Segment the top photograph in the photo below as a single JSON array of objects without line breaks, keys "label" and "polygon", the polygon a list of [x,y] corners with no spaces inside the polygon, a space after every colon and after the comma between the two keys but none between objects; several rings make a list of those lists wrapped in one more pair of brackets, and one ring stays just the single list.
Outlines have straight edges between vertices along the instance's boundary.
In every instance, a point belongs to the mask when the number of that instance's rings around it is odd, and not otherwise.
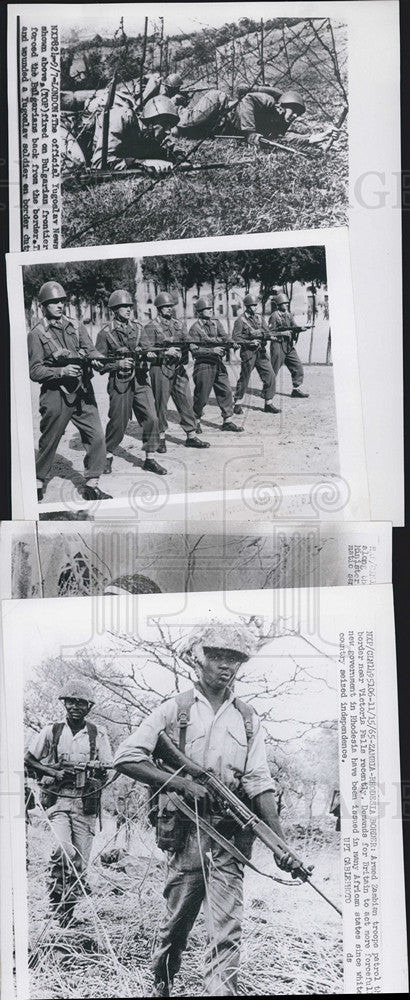
[{"label": "top photograph", "polygon": [[20,182],[20,221],[22,250],[114,244],[341,226],[348,222],[348,50],[346,25],[330,17],[299,17],[293,4],[285,5],[294,16],[268,17],[276,5],[254,3],[247,9],[252,16],[239,16],[245,4],[212,4],[124,5],[28,6],[26,15],[16,16]]}]

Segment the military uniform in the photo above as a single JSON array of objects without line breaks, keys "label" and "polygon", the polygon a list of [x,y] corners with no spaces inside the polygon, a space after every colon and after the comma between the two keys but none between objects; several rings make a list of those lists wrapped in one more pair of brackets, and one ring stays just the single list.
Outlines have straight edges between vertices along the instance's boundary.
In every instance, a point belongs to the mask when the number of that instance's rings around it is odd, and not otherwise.
[{"label": "military uniform", "polygon": [[[148,453],[157,451],[159,440],[158,419],[148,373],[148,363],[143,362],[135,367],[129,378],[124,381],[118,378],[116,371],[110,371],[107,388],[110,400],[108,420],[106,431],[106,450],[111,455],[122,441],[133,412],[142,427],[142,447]],[[137,322],[122,321],[116,316],[112,322],[103,327],[97,336],[96,347],[101,354],[115,359],[116,352],[123,350],[134,354],[138,346],[149,350],[150,342],[143,330],[142,325]],[[109,370],[109,363],[104,370]]]},{"label": "military uniform", "polygon": [[257,133],[267,138],[274,139],[284,135],[288,127],[274,97],[262,91],[248,93],[238,101],[232,101],[226,93],[220,90],[209,90],[196,101],[193,106],[181,111],[177,129],[178,136],[189,138],[200,138],[219,133],[236,135],[240,134]]},{"label": "military uniform", "polygon": [[[176,158],[175,145],[161,125],[154,125],[147,128],[136,108],[136,103],[129,91],[116,91],[113,107],[109,110],[107,161],[107,169],[125,170],[130,161],[160,160],[174,162]],[[102,149],[104,125],[104,109],[102,108],[95,114],[95,123],[91,166],[96,169],[102,169]]]},{"label": "military uniform", "polygon": [[283,364],[287,367],[291,375],[293,389],[296,389],[302,385],[304,378],[303,366],[295,347],[291,332],[280,335],[281,329],[294,328],[297,330],[297,325],[290,311],[281,312],[276,309],[271,315],[269,321],[269,328],[272,333],[276,333],[279,339],[272,341],[270,350],[272,367],[276,377]]},{"label": "military uniform", "polygon": [[[240,347],[241,370],[235,391],[235,401],[243,398],[247,391],[250,377],[255,367],[263,383],[263,397],[266,403],[272,399],[275,393],[275,375],[267,355],[265,346],[245,346]],[[252,315],[247,311],[236,320],[233,329],[233,339],[235,343],[241,344],[241,342],[257,338],[269,333],[267,325],[264,318]]]},{"label": "military uniform", "polygon": [[[153,956],[153,968],[156,981],[172,982],[180,967],[188,936],[203,904],[207,941],[204,957],[205,996],[236,996],[243,909],[243,865],[202,831],[190,823],[184,846],[170,857],[164,894],[167,910],[159,930]],[[199,686],[195,686],[186,733],[186,755],[198,764],[211,770],[233,791],[250,799],[274,788],[267,761],[265,744],[257,714],[248,708],[252,718],[252,733],[248,734],[243,715],[233,694],[228,696],[216,713]],[[156,708],[118,748],[114,761],[114,766],[130,762],[140,763],[154,750],[160,732],[165,730],[178,745],[178,699],[171,699]],[[235,836],[222,819],[213,813],[211,821],[231,840]]]},{"label": "military uniform", "polygon": [[195,346],[192,351],[194,362],[193,378],[194,382],[194,410],[196,417],[200,419],[213,389],[224,420],[232,416],[233,412],[233,398],[227,370],[222,358],[215,351],[215,347],[206,345],[208,341],[220,340],[224,344],[229,345],[231,339],[218,319],[214,317],[208,318],[198,317],[189,330],[188,341]]},{"label": "military uniform", "polygon": [[91,372],[74,379],[64,375],[64,367],[55,363],[61,351],[68,351],[71,358],[80,357],[80,350],[90,359],[99,357],[83,324],[63,316],[57,320],[51,320],[44,317],[37,322],[28,335],[29,372],[31,380],[41,384],[40,401],[40,436],[36,470],[37,479],[43,481],[49,476],[60,440],[69,422],[73,423],[79,431],[86,453],[84,461],[85,480],[97,479],[104,472],[106,457],[104,435],[91,382]]},{"label": "military uniform", "polygon": [[[81,796],[75,786],[74,780],[68,777],[59,782],[56,800],[47,810],[55,845],[50,861],[50,874],[49,885],[52,908],[58,912],[59,917],[70,916],[76,901],[81,895],[81,889],[77,878],[85,872],[91,852],[96,824],[96,816],[84,814]],[[105,729],[88,722],[75,734],[66,722],[57,724],[50,723],[32,738],[28,750],[37,760],[46,765],[63,764],[70,766],[87,763],[91,758],[108,768],[112,763],[111,747]],[[42,789],[57,787],[52,778],[42,779]]]},{"label": "military uniform", "polygon": [[[159,423],[159,430],[162,435],[168,427],[167,410],[170,395],[180,416],[181,426],[187,435],[195,433],[196,425],[188,377],[184,365],[184,350],[187,360],[188,350],[182,349],[182,358],[163,358],[159,356],[151,364],[150,376]],[[166,352],[166,342],[175,342],[187,340],[185,325],[175,318],[166,318],[159,315],[144,327],[144,334],[151,347],[163,347]]]}]

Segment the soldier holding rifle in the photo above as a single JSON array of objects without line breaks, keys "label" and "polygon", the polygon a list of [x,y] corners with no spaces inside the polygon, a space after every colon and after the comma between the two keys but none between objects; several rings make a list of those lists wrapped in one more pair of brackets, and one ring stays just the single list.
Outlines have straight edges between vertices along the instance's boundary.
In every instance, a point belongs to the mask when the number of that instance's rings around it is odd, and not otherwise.
[{"label": "soldier holding rifle", "polygon": [[143,469],[159,475],[165,475],[167,470],[154,459],[153,455],[158,449],[160,444],[158,418],[149,378],[149,358],[155,358],[155,354],[149,355],[150,342],[141,324],[134,319],[130,319],[133,306],[133,299],[127,290],[117,289],[110,296],[108,305],[112,312],[112,321],[101,329],[97,337],[96,348],[107,360],[103,370],[109,372],[109,376],[107,388],[110,401],[108,422],[106,430],[106,440],[107,458],[106,473],[111,473],[114,453],[124,436],[133,412],[142,427],[142,446],[146,453]]},{"label": "soldier holding rifle", "polygon": [[196,303],[197,319],[190,328],[188,338],[194,362],[193,378],[195,387],[194,392],[194,410],[198,422],[197,427],[198,432],[202,432],[200,423],[203,411],[213,390],[223,418],[222,431],[241,432],[243,428],[234,423],[231,418],[234,411],[234,403],[227,370],[223,360],[230,343],[230,339],[222,324],[216,317],[212,316],[212,299],[205,297],[200,297]]},{"label": "soldier holding rifle", "polygon": [[43,499],[45,483],[50,473],[59,443],[70,421],[78,428],[86,452],[84,463],[86,485],[82,488],[85,500],[97,500],[110,498],[108,494],[101,491],[98,484],[99,476],[104,473],[106,461],[104,436],[91,381],[93,370],[101,370],[103,363],[83,324],[65,316],[64,311],[67,295],[59,282],[52,280],[41,285],[38,297],[44,316],[37,322],[28,335],[29,372],[31,380],[41,384],[40,401],[40,437],[36,468],[38,501]]},{"label": "soldier holding rifle", "polygon": [[[196,682],[193,688],[159,705],[119,747],[114,762],[116,769],[153,788],[152,802],[158,801],[157,834],[159,845],[169,851],[169,867],[164,894],[168,909],[160,928],[153,956],[154,996],[169,996],[185,950],[189,934],[203,904],[207,938],[204,968],[205,996],[237,995],[243,901],[243,863],[239,858],[251,855],[249,839],[214,803],[211,808],[204,785],[180,773],[172,773],[151,760],[161,733],[165,731],[188,757],[214,774],[243,801],[251,802],[253,809],[279,837],[283,837],[275,803],[273,782],[268,766],[264,739],[259,719],[254,710],[235,696],[233,689],[236,673],[254,652],[253,638],[245,628],[217,623],[194,629],[185,641],[181,655],[195,670]],[[194,806],[194,810],[225,838],[219,843],[195,822],[185,822],[163,793],[178,793]],[[298,867],[290,852],[283,851],[277,862],[282,869],[293,872]]]},{"label": "soldier holding rifle", "polygon": [[100,813],[101,790],[112,762],[111,749],[106,731],[86,718],[94,703],[93,694],[87,684],[74,678],[65,685],[58,699],[63,701],[66,714],[65,720],[50,723],[33,736],[25,757],[25,765],[29,773],[41,779],[42,804],[46,810],[56,845],[50,858],[48,886],[51,909],[63,927],[71,921],[76,903],[89,889],[85,874],[91,852],[97,817]]},{"label": "soldier holding rifle", "polygon": [[[151,364],[151,382],[159,420],[160,444],[158,450],[161,454],[166,452],[165,432],[168,426],[167,409],[170,395],[180,416],[181,426],[186,434],[185,447],[200,449],[209,447],[209,442],[203,442],[196,435],[196,423],[188,377],[185,366],[188,360],[188,345],[185,325],[173,316],[175,304],[173,296],[167,292],[160,292],[155,298],[154,303],[157,310],[157,317],[145,326],[144,333],[146,340],[155,351],[155,359]],[[182,346],[186,341],[186,347]]]},{"label": "soldier holding rifle", "polygon": [[272,311],[269,321],[269,328],[271,336],[271,362],[275,377],[283,365],[287,367],[290,373],[292,381],[292,398],[306,398],[310,395],[301,388],[304,378],[303,366],[295,347],[301,329],[296,323],[289,309],[289,302],[287,297],[282,291],[272,298]]},{"label": "soldier holding rifle", "polygon": [[264,413],[280,413],[279,409],[270,402],[275,394],[276,381],[272,366],[266,352],[266,342],[269,337],[269,330],[264,318],[257,315],[257,300],[252,294],[246,294],[243,301],[244,307],[244,315],[236,319],[233,330],[233,341],[240,346],[241,370],[235,391],[235,404],[234,411],[237,415],[243,412],[240,402],[247,392],[250,377],[255,367],[263,383]]}]

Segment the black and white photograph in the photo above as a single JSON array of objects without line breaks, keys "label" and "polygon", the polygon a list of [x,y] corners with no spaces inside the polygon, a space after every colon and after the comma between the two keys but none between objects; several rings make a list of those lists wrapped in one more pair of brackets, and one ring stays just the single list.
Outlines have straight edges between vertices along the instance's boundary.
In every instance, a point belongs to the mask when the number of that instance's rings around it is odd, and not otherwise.
[{"label": "black and white photograph", "polygon": [[[12,346],[23,485],[37,513],[123,508],[137,515],[168,516],[168,504],[179,498],[181,510],[208,497],[239,498],[243,521],[267,516],[346,519],[369,516],[359,377],[345,233],[335,230],[307,245],[300,233],[292,245],[284,237],[276,248],[248,237],[236,251],[220,249],[227,241],[208,242],[208,252],[194,242],[172,245],[173,254],[120,249],[101,258],[98,251],[61,251],[57,260],[38,263],[38,254],[9,257],[10,290],[27,330],[27,340],[18,324]],[[35,478],[31,495],[28,475],[35,455]]]},{"label": "black and white photograph", "polygon": [[154,520],[140,524],[115,522],[98,523],[85,521],[79,526],[63,519],[0,525],[0,554],[1,558],[0,595],[2,599],[56,598],[113,594],[128,596],[160,593],[253,590],[382,584],[391,582],[391,526],[385,522],[290,523],[260,523],[250,531],[250,525],[230,522],[223,526],[204,521],[190,524],[189,530],[183,531],[180,524]]},{"label": "black and white photograph", "polygon": [[[366,944],[366,928],[383,919],[384,885],[379,869],[385,837],[392,834],[386,880],[401,829],[378,829],[369,816],[373,860],[368,885],[365,880],[369,831],[364,823],[353,852],[349,790],[353,788],[350,755],[354,732],[344,717],[346,665],[352,697],[358,670],[362,705],[374,704],[374,657],[363,660],[363,643],[384,657],[384,672],[390,675],[392,634],[388,629],[389,588],[357,587],[322,590],[320,615],[312,622],[307,594],[283,592],[282,614],[273,614],[270,595],[263,593],[232,594],[224,604],[216,594],[192,595],[182,609],[179,595],[141,596],[134,625],[123,597],[2,603],[7,706],[14,709],[16,725],[10,736],[11,765],[19,775],[22,766],[24,702],[25,816],[13,798],[13,876],[15,881],[17,998],[170,996],[284,995],[352,992],[355,977],[366,970],[367,983],[383,984],[390,965],[389,947],[400,917],[400,877],[396,882],[398,910],[382,945]],[[362,809],[372,791],[365,782],[378,779],[378,752],[387,734],[361,724]],[[348,896],[354,875],[342,874],[342,864],[360,873],[359,899],[372,895],[372,909],[357,938],[357,963],[348,967],[358,901]],[[385,725],[394,733],[394,684],[383,703]],[[398,963],[393,980],[399,985],[403,965]],[[383,609],[384,623],[373,630]]]}]

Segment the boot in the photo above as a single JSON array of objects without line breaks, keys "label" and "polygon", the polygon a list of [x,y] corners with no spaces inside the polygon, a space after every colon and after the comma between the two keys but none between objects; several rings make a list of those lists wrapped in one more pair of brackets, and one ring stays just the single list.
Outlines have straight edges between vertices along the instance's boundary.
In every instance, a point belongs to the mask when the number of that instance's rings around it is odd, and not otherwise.
[{"label": "boot", "polygon": [[185,447],[189,448],[193,448],[202,449],[210,447],[210,443],[206,441],[200,441],[196,436],[191,436],[186,438]]},{"label": "boot", "polygon": [[143,465],[144,471],[148,471],[162,476],[167,474],[167,470],[158,463],[154,458],[150,458],[147,456]]},{"label": "boot", "polygon": [[269,403],[265,403],[264,410],[265,411],[263,412],[276,414],[281,412],[281,409],[274,406],[273,404]]},{"label": "boot", "polygon": [[112,499],[111,495],[104,492],[97,486],[91,487],[86,484],[83,489],[83,498],[86,500],[95,500]]},{"label": "boot", "polygon": [[299,387],[294,387],[292,392],[291,395],[293,398],[308,398],[310,394],[304,391]]},{"label": "boot", "polygon": [[159,445],[157,449],[157,453],[164,454],[167,452],[167,447],[165,439],[161,439]]},{"label": "boot", "polygon": [[243,414],[243,410],[242,406],[238,403],[235,403],[233,412],[235,413],[233,414],[239,415]]}]

